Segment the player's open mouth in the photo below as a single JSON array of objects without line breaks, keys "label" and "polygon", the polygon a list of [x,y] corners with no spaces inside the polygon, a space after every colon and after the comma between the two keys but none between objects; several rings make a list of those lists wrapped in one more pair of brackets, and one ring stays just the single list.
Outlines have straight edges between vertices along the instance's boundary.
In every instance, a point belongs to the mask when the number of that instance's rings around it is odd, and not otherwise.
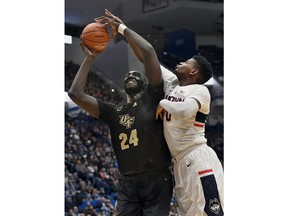
[{"label": "player's open mouth", "polygon": [[128,84],[132,84],[136,83],[136,80],[133,78],[128,78],[125,83]]},{"label": "player's open mouth", "polygon": [[128,84],[135,83],[135,81],[134,80],[130,80],[126,83]]}]

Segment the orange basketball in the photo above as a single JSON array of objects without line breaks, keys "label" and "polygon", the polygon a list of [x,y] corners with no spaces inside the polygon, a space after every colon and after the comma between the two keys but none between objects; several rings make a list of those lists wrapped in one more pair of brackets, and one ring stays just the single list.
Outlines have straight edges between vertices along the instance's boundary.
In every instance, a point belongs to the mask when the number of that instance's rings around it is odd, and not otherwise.
[{"label": "orange basketball", "polygon": [[101,23],[97,22],[93,22],[85,26],[82,32],[81,36],[81,40],[82,42],[90,51],[95,52],[100,52],[104,50],[109,43],[110,37],[109,38],[109,33],[106,27],[104,27]]}]

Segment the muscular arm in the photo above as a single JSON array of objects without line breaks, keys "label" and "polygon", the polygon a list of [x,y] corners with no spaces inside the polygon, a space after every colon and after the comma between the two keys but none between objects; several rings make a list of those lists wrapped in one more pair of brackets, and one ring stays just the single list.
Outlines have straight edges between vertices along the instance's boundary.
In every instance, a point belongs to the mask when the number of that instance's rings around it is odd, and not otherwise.
[{"label": "muscular arm", "polygon": [[84,88],[86,83],[87,77],[93,63],[94,59],[94,57],[88,56],[86,56],[75,77],[72,84],[70,90],[69,88],[68,94],[72,101],[82,108],[84,110],[94,117],[98,118],[100,113],[98,104],[96,98],[95,98],[84,93]]},{"label": "muscular arm", "polygon": [[162,76],[160,66],[157,55],[152,45],[141,36],[132,30],[128,28],[124,30],[124,35],[137,58],[143,63],[145,69],[146,75],[148,79],[150,84],[154,86],[158,86],[161,84],[162,80]]},{"label": "muscular arm", "polygon": [[168,112],[172,115],[178,118],[187,118],[192,117],[195,113],[199,112],[198,111],[201,107],[200,102],[195,98],[188,98],[184,100],[186,101],[180,102],[173,102],[166,99],[162,99],[160,102],[160,106],[161,106]]},{"label": "muscular arm", "polygon": [[[141,36],[132,30],[128,28],[126,28],[123,33],[127,40],[136,57],[143,63],[146,75],[150,84],[156,87],[160,85],[162,82],[162,78],[160,66],[156,53],[152,45]],[[125,25],[122,20],[118,17],[114,15],[109,11],[105,8],[105,15],[110,18],[108,21],[113,31],[117,33],[118,28],[120,24]]]}]

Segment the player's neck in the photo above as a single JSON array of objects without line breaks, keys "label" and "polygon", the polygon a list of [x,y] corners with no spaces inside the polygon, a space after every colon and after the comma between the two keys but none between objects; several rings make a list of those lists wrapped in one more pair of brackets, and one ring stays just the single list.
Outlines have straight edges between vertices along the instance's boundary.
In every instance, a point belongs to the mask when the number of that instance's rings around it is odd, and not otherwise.
[{"label": "player's neck", "polygon": [[197,83],[191,82],[191,80],[186,80],[184,81],[179,81],[179,86],[185,86],[195,84]]},{"label": "player's neck", "polygon": [[139,93],[131,95],[128,95],[127,99],[127,103],[132,103],[136,101],[140,98],[142,97],[143,92],[139,92]]}]

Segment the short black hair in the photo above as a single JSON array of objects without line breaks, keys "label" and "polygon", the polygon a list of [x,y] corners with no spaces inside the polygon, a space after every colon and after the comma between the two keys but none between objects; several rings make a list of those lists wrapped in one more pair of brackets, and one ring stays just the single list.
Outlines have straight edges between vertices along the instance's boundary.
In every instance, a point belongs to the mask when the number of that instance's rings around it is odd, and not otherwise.
[{"label": "short black hair", "polygon": [[200,80],[201,84],[203,84],[209,80],[212,76],[213,75],[213,71],[211,65],[211,63],[204,57],[200,55],[194,55],[192,58],[196,60],[197,64],[196,65],[197,68],[200,72]]}]

